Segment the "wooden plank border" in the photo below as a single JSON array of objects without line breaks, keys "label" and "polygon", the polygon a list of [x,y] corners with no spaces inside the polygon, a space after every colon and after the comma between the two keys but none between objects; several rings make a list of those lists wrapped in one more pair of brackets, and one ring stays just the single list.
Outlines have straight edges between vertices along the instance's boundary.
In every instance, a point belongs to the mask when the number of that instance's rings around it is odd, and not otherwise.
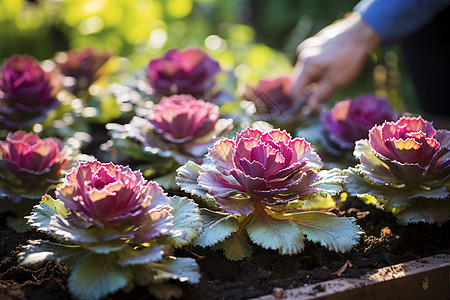
[{"label": "wooden plank border", "polygon": [[255,300],[269,300],[288,299],[305,300],[309,299],[320,300],[350,300],[354,299],[375,300],[386,300],[390,299],[394,300],[413,300],[417,299],[450,300],[450,255],[445,254],[441,254],[378,269],[374,274],[368,274],[358,278],[339,278],[298,288],[287,290],[275,289],[273,294],[252,299]]}]

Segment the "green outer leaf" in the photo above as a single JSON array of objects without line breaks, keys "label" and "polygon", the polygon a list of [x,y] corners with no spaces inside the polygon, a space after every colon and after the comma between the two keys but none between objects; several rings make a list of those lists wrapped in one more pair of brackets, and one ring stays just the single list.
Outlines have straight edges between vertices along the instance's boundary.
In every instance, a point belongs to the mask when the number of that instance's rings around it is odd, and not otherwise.
[{"label": "green outer leaf", "polygon": [[400,184],[401,182],[398,177],[394,176],[390,171],[388,166],[375,155],[371,152],[372,148],[369,143],[368,139],[362,139],[355,142],[355,148],[354,153],[355,157],[363,163],[358,165],[357,167],[362,176],[366,178],[372,183],[382,185],[387,183],[396,184]]},{"label": "green outer leaf", "polygon": [[177,190],[178,188],[175,178],[176,174],[175,171],[174,171],[164,175],[157,177],[153,178],[152,181],[154,181],[158,183],[163,189],[168,190]]},{"label": "green outer leaf", "polygon": [[213,249],[223,249],[225,254],[226,258],[230,260],[235,261],[241,260],[247,257],[251,257],[253,250],[252,246],[248,243],[249,237],[245,230],[235,232],[222,243],[217,244]]},{"label": "green outer leaf", "polygon": [[368,195],[372,196],[378,199],[383,198],[387,200],[386,205],[394,207],[410,206],[414,204],[416,198],[425,198],[441,200],[450,196],[450,193],[445,186],[440,186],[435,188],[427,187],[420,185],[400,187],[385,184],[385,185],[372,184],[369,180],[365,179],[359,172],[359,168],[350,168],[345,171],[348,175],[344,185],[345,192],[360,197]]},{"label": "green outer leaf", "polygon": [[180,186],[181,190],[188,193],[201,198],[205,203],[208,208],[214,210],[218,210],[218,206],[215,202],[214,199],[205,189],[198,185],[197,179],[198,179],[200,172],[205,172],[204,164],[201,166],[191,161],[182,166],[177,169],[177,175],[176,177],[177,185]]},{"label": "green outer leaf", "polygon": [[304,247],[304,237],[298,226],[294,223],[288,220],[278,220],[260,212],[255,211],[253,215],[252,219],[246,228],[250,239],[255,243],[267,249],[273,249],[277,250],[283,255],[287,254],[290,255],[300,253]]},{"label": "green outer leaf", "polygon": [[313,193],[315,194],[310,195],[307,200],[306,199],[301,207],[302,210],[314,210],[325,209],[329,209],[336,206],[336,202],[335,202],[330,194],[317,193]]},{"label": "green outer leaf", "polygon": [[161,246],[155,245],[142,249],[133,249],[130,247],[128,247],[116,254],[119,256],[118,264],[122,266],[133,265],[145,264],[152,261],[158,261],[162,259],[164,252]]},{"label": "green outer leaf", "polygon": [[177,169],[177,173],[176,180],[177,178],[177,183],[181,188],[184,191],[200,197],[202,198],[206,197],[207,191],[198,185],[197,180],[200,172],[206,171],[199,165],[191,161],[182,166]]},{"label": "green outer leaf", "polygon": [[18,256],[20,264],[28,265],[27,264],[39,263],[45,260],[49,259],[58,262],[73,262],[84,250],[81,246],[63,245],[65,244],[54,243],[44,240],[30,240],[27,245],[22,247],[22,251],[20,252]]},{"label": "green outer leaf", "polygon": [[132,139],[127,136],[127,131],[125,125],[114,123],[109,123],[105,125],[105,126],[112,138],[113,144],[127,155],[135,159],[145,161],[151,161],[155,158],[155,154],[150,153],[143,151],[143,145],[137,141]]},{"label": "green outer leaf", "polygon": [[147,265],[156,271],[155,280],[161,280],[174,279],[183,282],[188,281],[192,283],[198,283],[200,279],[200,275],[198,266],[195,260],[191,258],[185,258],[166,257],[162,261],[158,262],[149,262]]},{"label": "green outer leaf", "polygon": [[67,210],[64,205],[61,201],[52,199],[48,194],[42,197],[41,202],[37,205],[35,205],[31,214],[28,218],[28,223],[33,227],[41,231],[46,232],[50,222],[51,216],[55,215],[59,215],[64,218],[65,218],[67,214]]},{"label": "green outer leaf", "polygon": [[44,203],[52,210],[56,213],[60,215],[64,218],[65,218],[67,214],[67,210],[65,207],[63,202],[57,199],[55,201],[51,196],[47,195],[44,195],[41,200]]},{"label": "green outer leaf", "polygon": [[405,189],[392,187],[388,185],[376,185],[371,183],[363,177],[358,174],[358,169],[354,168],[350,168],[346,170],[347,175],[347,179],[344,183],[344,189],[348,194],[359,197],[363,197],[368,195],[377,198],[377,199],[382,198],[386,199],[389,203],[389,205],[397,206],[401,206],[410,205],[413,201],[408,197],[412,194]]},{"label": "green outer leaf", "polygon": [[98,242],[99,231],[96,227],[85,229],[72,226],[64,219],[59,215],[54,215],[49,218],[51,219],[47,228],[46,232],[51,235],[58,238],[75,243],[94,243]]},{"label": "green outer leaf", "polygon": [[[148,263],[144,263],[146,264],[141,264],[133,265],[132,268],[133,275],[133,279],[132,283],[141,286],[148,286],[151,284],[150,283],[154,282],[156,271],[151,268]],[[125,288],[128,289],[128,287]]]},{"label": "green outer leaf", "polygon": [[309,240],[319,243],[329,249],[338,252],[345,252],[349,250],[358,243],[362,229],[355,223],[355,218],[348,218],[340,217],[328,212],[310,212],[305,212],[285,214],[285,216],[289,218],[298,225],[303,234],[305,234]]},{"label": "green outer leaf", "polygon": [[224,213],[216,212],[206,209],[200,209],[200,213],[204,223],[203,230],[199,237],[192,244],[198,245],[204,247],[212,246],[219,242],[223,241],[231,235],[239,230],[239,223],[237,219],[232,215]]},{"label": "green outer leaf", "polygon": [[342,184],[346,178],[346,176],[342,170],[335,168],[329,170],[323,170],[318,173],[320,179],[314,182],[313,186],[321,190],[321,192],[327,193],[333,195],[337,194],[342,191]]},{"label": "green outer leaf", "polygon": [[130,267],[123,267],[117,264],[115,255],[108,255],[86,254],[78,258],[75,265],[72,268],[68,280],[68,288],[73,295],[82,300],[96,300],[114,292],[126,286],[132,276],[132,272]]},{"label": "green outer leaf", "polygon": [[171,235],[171,240],[175,247],[180,247],[188,244],[194,239],[198,237],[202,231],[203,223],[198,207],[194,202],[186,197],[173,196],[169,198],[169,205],[174,208],[171,212],[173,218],[172,222],[173,224],[172,229],[174,230],[174,234]]},{"label": "green outer leaf", "polygon": [[121,240],[112,240],[114,241],[105,242],[101,242],[93,244],[89,244],[89,246],[85,246],[85,248],[97,254],[108,254],[111,252],[116,252],[121,250],[128,246]]},{"label": "green outer leaf", "polygon": [[440,199],[437,201],[448,198],[450,195],[450,193],[445,186],[441,186],[434,188],[426,189],[422,188],[421,189],[419,185],[417,188],[417,192],[410,197],[411,198],[419,198],[421,197],[435,199]]},{"label": "green outer leaf", "polygon": [[433,223],[442,224],[450,220],[450,197],[445,200],[418,199],[415,204],[409,207],[395,211],[394,209],[393,213],[397,218],[401,224],[406,225],[410,223],[416,223],[423,222],[433,224]]}]

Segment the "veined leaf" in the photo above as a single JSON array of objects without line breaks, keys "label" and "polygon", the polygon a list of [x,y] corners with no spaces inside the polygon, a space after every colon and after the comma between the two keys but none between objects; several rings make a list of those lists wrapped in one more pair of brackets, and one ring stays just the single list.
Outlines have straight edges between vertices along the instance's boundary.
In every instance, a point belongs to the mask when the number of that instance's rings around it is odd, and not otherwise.
[{"label": "veined leaf", "polygon": [[349,250],[358,243],[362,229],[355,223],[355,218],[350,218],[338,217],[332,213],[324,212],[310,212],[305,212],[285,214],[286,218],[287,217],[298,225],[302,233],[306,235],[308,240],[309,240],[319,243],[329,249],[338,252],[345,252]]},{"label": "veined leaf", "polygon": [[171,236],[171,239],[175,247],[180,247],[190,243],[191,241],[199,236],[202,229],[203,223],[199,211],[197,204],[185,197],[174,196],[169,198],[169,205],[174,209],[170,212],[173,216],[172,224],[173,223],[172,229],[175,231]]},{"label": "veined leaf", "polygon": [[111,252],[116,252],[121,250],[128,246],[127,244],[120,240],[114,240],[112,241],[106,242],[102,242],[91,244],[88,245],[90,246],[85,246],[85,248],[95,253],[100,254],[107,254]]},{"label": "veined leaf", "polygon": [[54,215],[50,217],[50,221],[47,227],[46,232],[51,235],[65,240],[70,242],[77,243],[94,243],[98,242],[98,229],[96,228],[89,229],[77,228],[71,225],[64,219],[59,215]]},{"label": "veined leaf", "polygon": [[348,176],[344,184],[344,189],[348,194],[359,197],[372,196],[378,199],[381,198],[388,200],[388,204],[394,206],[399,206],[410,205],[412,201],[410,198],[411,192],[403,188],[397,188],[387,185],[379,185],[373,184],[361,176],[358,175],[358,170],[354,168],[350,168],[346,170]]},{"label": "veined leaf", "polygon": [[201,166],[191,161],[182,166],[177,169],[177,173],[176,180],[177,178],[177,183],[181,188],[184,191],[200,197],[206,197],[207,191],[199,186],[197,180],[200,172],[202,172],[205,170]]},{"label": "veined leaf", "polygon": [[200,246],[205,247],[212,246],[219,242],[223,241],[231,235],[239,230],[239,223],[237,219],[233,216],[225,213],[217,212],[206,209],[200,209],[200,213],[204,223],[203,227],[203,231],[197,239],[193,243]]},{"label": "veined leaf", "polygon": [[97,300],[126,286],[132,275],[131,267],[125,267],[118,265],[115,261],[117,256],[107,255],[87,254],[78,258],[76,263],[72,268],[68,280],[68,288],[73,295],[82,300]]},{"label": "veined leaf", "polygon": [[41,202],[37,205],[35,205],[31,214],[28,218],[28,223],[33,227],[41,231],[46,232],[51,219],[51,216],[55,215],[59,215],[63,218],[65,218],[67,214],[67,210],[64,205],[61,201],[52,199],[52,196],[46,195],[42,197]]},{"label": "veined leaf", "polygon": [[450,193],[445,186],[442,186],[435,188],[426,189],[422,187],[418,186],[417,188],[417,192],[409,198],[417,198],[421,197],[434,199],[438,199],[438,201],[444,199],[448,198],[450,195]]},{"label": "veined leaf", "polygon": [[229,237],[222,243],[220,243],[212,249],[223,249],[225,255],[227,259],[234,261],[241,260],[252,255],[253,250],[251,245],[248,242],[248,235],[245,229],[234,233]]},{"label": "veined leaf", "polygon": [[185,258],[165,257],[162,261],[156,262],[149,262],[147,265],[157,272],[156,273],[155,279],[158,280],[174,279],[183,282],[188,281],[192,283],[196,283],[199,282],[200,276],[198,266],[194,259],[190,258]]},{"label": "veined leaf", "polygon": [[397,212],[393,210],[393,214],[397,217],[401,224],[406,225],[410,223],[416,223],[423,222],[432,224],[434,223],[438,224],[442,224],[446,222],[450,219],[450,199],[442,200],[424,199],[420,199],[413,205]]},{"label": "veined leaf", "polygon": [[273,249],[278,250],[282,255],[286,254],[290,255],[298,253],[302,251],[304,247],[304,236],[297,225],[289,220],[281,220],[275,219],[265,214],[255,211],[252,219],[246,228],[250,239],[255,243],[267,249]]},{"label": "veined leaf", "polygon": [[190,161],[177,169],[177,174],[176,178],[177,184],[181,189],[181,190],[201,198],[210,209],[219,209],[213,198],[205,189],[198,185],[197,180],[201,172],[205,171],[204,167]]},{"label": "veined leaf", "polygon": [[118,264],[122,266],[133,265],[145,264],[149,262],[162,260],[163,256],[163,250],[161,246],[157,245],[149,247],[142,249],[133,249],[129,247],[116,254],[119,256]]},{"label": "veined leaf", "polygon": [[30,240],[27,245],[22,247],[22,251],[18,255],[20,264],[28,265],[27,264],[39,263],[43,261],[48,259],[57,262],[73,262],[79,255],[83,250],[82,246],[63,245],[65,244],[54,243],[44,240]]},{"label": "veined leaf", "polygon": [[175,176],[176,176],[175,172],[169,172],[171,173],[167,174],[151,179],[156,182],[162,187],[166,190],[176,190],[179,188],[178,187],[175,180]]},{"label": "veined leaf", "polygon": [[314,186],[322,191],[322,192],[334,195],[342,191],[342,184],[346,178],[346,176],[342,170],[336,168],[329,170],[323,170],[318,173],[320,179],[314,182]]}]

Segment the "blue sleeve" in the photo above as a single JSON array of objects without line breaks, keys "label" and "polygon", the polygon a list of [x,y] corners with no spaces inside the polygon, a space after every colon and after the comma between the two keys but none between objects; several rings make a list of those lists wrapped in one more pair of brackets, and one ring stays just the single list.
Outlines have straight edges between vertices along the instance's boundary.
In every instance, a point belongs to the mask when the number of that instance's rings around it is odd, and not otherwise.
[{"label": "blue sleeve", "polygon": [[418,30],[432,20],[434,16],[446,7],[450,5],[450,0],[362,0],[355,6],[354,10],[359,12],[364,20],[379,34],[382,39],[384,44],[391,44],[408,36]]}]

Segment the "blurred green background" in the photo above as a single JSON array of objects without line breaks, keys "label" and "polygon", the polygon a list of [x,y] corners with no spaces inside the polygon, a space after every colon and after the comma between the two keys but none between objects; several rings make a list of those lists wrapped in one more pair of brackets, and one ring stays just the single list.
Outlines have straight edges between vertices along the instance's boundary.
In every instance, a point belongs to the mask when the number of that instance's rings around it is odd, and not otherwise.
[{"label": "blurred green background", "polygon": [[[223,68],[232,70],[239,80],[253,83],[264,77],[290,72],[296,59],[295,50],[299,43],[351,10],[357,1],[345,0],[170,0],[0,0],[0,62],[16,53],[26,53],[40,60],[52,58],[56,52],[79,48],[89,45],[102,49],[109,49],[126,60],[130,71],[145,66],[152,57],[159,56],[171,47],[183,48],[191,45],[203,47],[220,62]],[[334,101],[364,93],[376,93],[381,96],[387,96],[395,108],[400,109],[404,107],[409,111],[414,111],[416,107],[411,85],[404,71],[397,49],[381,49],[374,50],[361,76],[349,87],[334,96]]]}]

